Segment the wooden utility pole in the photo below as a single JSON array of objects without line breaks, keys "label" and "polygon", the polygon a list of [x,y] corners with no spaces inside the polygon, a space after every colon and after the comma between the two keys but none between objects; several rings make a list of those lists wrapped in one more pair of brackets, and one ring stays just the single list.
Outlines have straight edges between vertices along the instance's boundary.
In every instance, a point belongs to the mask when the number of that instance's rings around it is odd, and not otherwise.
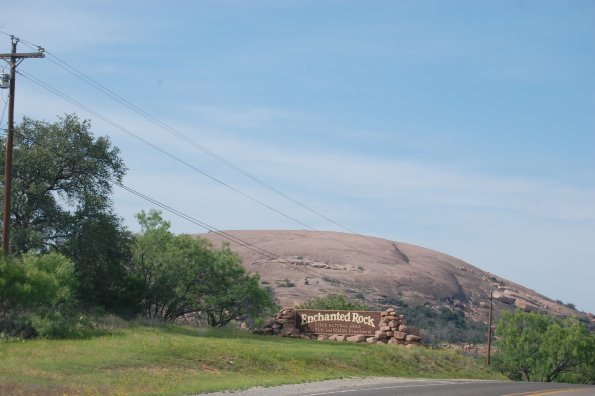
[{"label": "wooden utility pole", "polygon": [[14,125],[15,81],[16,68],[25,58],[41,58],[45,57],[43,48],[38,47],[38,53],[16,53],[17,48],[18,38],[11,36],[12,45],[12,49],[11,53],[0,54],[0,58],[8,62],[10,69],[10,75],[9,79],[10,83],[9,89],[8,116],[8,125],[5,152],[4,191],[3,214],[2,245],[4,255],[7,256],[9,252],[9,238],[11,199],[12,171],[12,159],[13,147]]},{"label": "wooden utility pole", "polygon": [[490,366],[491,362],[491,352],[492,332],[492,328],[493,306],[493,289],[490,293],[490,302],[488,324],[488,334],[487,361],[486,359],[487,366]]}]

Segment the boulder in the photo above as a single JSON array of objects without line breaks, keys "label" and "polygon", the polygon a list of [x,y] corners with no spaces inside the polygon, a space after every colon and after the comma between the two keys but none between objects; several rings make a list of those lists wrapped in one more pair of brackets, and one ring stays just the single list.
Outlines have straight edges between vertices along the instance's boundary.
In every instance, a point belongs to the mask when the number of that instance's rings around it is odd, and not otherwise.
[{"label": "boulder", "polygon": [[394,332],[394,338],[398,339],[399,340],[403,340],[407,337],[407,333],[398,331],[399,332]]},{"label": "boulder", "polygon": [[355,336],[350,336],[346,338],[346,341],[351,342],[359,343],[361,342],[365,342],[366,340],[366,336],[362,335],[353,335]]},{"label": "boulder", "polygon": [[540,310],[538,307],[528,301],[516,299],[515,302],[515,306],[524,311],[529,313],[532,312],[539,312]]},{"label": "boulder", "polygon": [[408,342],[417,342],[421,341],[421,338],[422,337],[411,334],[409,334],[405,337],[405,341]]},{"label": "boulder", "polygon": [[388,338],[385,332],[380,330],[375,332],[375,337],[380,340]]},{"label": "boulder", "polygon": [[493,291],[493,299],[501,302],[508,305],[512,305],[515,304],[516,298],[499,291],[495,291],[494,293]]}]

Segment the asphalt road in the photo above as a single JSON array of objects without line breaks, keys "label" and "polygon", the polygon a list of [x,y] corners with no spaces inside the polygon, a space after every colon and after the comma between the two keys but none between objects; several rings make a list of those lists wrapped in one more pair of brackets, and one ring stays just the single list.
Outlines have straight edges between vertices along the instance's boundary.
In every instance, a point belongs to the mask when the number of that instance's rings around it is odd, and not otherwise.
[{"label": "asphalt road", "polygon": [[377,386],[372,385],[356,386],[350,389],[332,390],[324,392],[306,393],[301,396],[363,395],[368,396],[423,396],[430,395],[453,396],[538,396],[551,395],[562,396],[569,395],[578,396],[595,395],[595,386],[572,385],[566,384],[498,382],[494,381],[485,382],[481,381],[413,381],[389,385],[385,384]]},{"label": "asphalt road", "polygon": [[349,396],[353,395],[374,396],[424,396],[428,395],[453,396],[585,396],[595,396],[595,386],[565,384],[470,380],[431,380],[388,378],[364,378],[360,379],[351,379],[326,381],[266,388],[259,387],[237,392],[214,393],[209,395],[268,396]]}]

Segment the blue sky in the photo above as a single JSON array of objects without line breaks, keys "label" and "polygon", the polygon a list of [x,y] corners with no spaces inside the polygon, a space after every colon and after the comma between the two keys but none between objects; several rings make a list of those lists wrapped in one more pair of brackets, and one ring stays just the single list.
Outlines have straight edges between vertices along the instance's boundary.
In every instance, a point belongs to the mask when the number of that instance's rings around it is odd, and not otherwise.
[{"label": "blue sky", "polygon": [[[152,1],[22,1],[2,5],[0,29],[43,47],[168,125],[294,198],[359,233],[420,245],[459,257],[483,269],[594,313],[595,241],[595,3],[591,1],[313,1],[227,0],[162,2]],[[57,115],[73,112],[91,120],[96,135],[109,135],[130,168],[125,184],[221,229],[301,229],[305,228],[243,197],[176,162],[19,76],[17,81],[16,114],[54,121]],[[318,230],[342,229],[267,190],[173,137],[46,60],[26,60],[20,68],[198,168]],[[133,214],[152,205],[118,189],[114,197],[116,208],[131,228],[136,229]],[[169,215],[175,232],[203,232],[199,227]],[[0,51],[9,52],[9,38],[0,34]],[[21,42],[20,51],[30,50]]]}]

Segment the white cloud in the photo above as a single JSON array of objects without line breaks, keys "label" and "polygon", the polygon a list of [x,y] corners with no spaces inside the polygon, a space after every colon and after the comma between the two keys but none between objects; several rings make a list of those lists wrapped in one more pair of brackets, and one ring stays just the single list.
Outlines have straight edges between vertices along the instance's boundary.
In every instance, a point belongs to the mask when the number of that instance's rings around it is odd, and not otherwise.
[{"label": "white cloud", "polygon": [[571,186],[558,181],[534,179],[508,175],[504,176],[476,173],[471,170],[451,169],[443,164],[372,157],[355,154],[317,151],[299,152],[292,148],[257,145],[238,139],[231,141],[228,137],[221,146],[214,142],[209,143],[214,150],[229,158],[234,158],[238,164],[245,164],[257,174],[279,181],[291,180],[290,185],[305,186],[310,192],[315,187],[320,193],[329,192],[334,198],[339,191],[343,196],[388,201],[404,201],[414,202],[416,206],[427,205],[444,205],[489,210],[502,210],[550,219],[588,221],[595,221],[595,191]]}]

